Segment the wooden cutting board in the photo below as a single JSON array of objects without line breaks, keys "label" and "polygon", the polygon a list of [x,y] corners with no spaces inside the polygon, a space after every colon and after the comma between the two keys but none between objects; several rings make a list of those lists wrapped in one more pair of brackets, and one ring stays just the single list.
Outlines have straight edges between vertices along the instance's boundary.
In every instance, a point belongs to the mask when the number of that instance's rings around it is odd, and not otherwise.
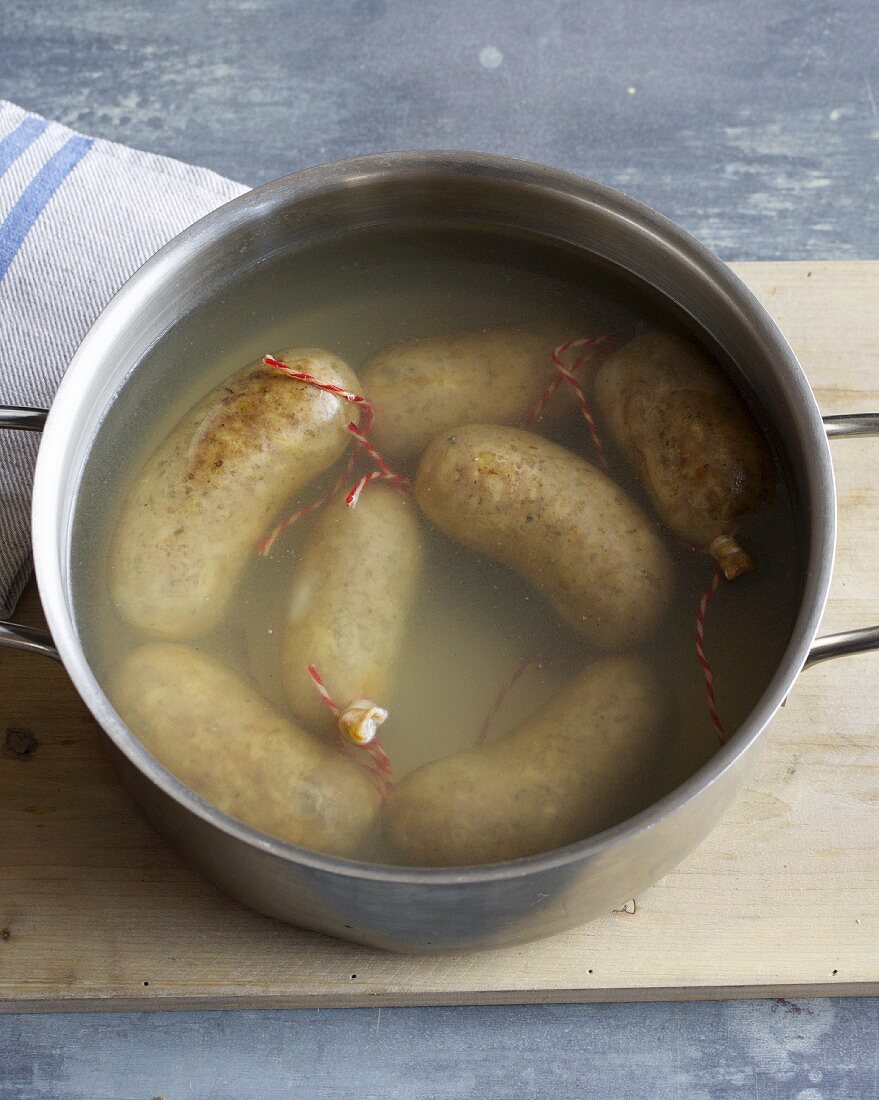
[{"label": "wooden cutting board", "polygon": [[[852,994],[879,991],[879,653],[825,664],[803,673],[771,733],[753,781],[707,841],[673,873],[622,909],[577,930],[531,945],[486,953],[437,958],[407,958],[349,945],[270,921],[231,901],[188,869],[145,823],[116,778],[102,747],[101,735],[60,667],[38,658],[0,650],[0,745],[6,729],[30,731],[36,744],[13,734],[0,758],[0,1010],[472,1003]],[[879,263],[764,263],[739,265],[738,271],[768,306],[800,355],[825,413],[879,409]],[[824,631],[879,622],[879,439],[834,444],[840,503],[840,550]],[[39,622],[38,600],[30,589],[19,617]]]}]

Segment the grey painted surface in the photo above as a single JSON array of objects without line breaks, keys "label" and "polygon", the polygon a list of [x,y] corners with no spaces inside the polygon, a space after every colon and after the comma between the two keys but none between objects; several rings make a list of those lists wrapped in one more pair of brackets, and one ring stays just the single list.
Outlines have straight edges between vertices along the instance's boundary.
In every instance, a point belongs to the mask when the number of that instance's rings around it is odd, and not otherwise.
[{"label": "grey painted surface", "polygon": [[78,128],[203,164],[251,185],[321,161],[380,149],[441,147],[486,149],[574,168],[641,198],[680,222],[729,259],[874,257],[879,249],[879,60],[876,0],[555,0],[346,0],[104,0],[4,0],[0,44],[0,94]]},{"label": "grey painted surface", "polygon": [[[879,50],[877,0],[593,1],[457,0],[416,4],[378,0],[151,0],[148,5],[129,0],[4,0],[0,14],[0,95],[85,131],[204,164],[244,182],[256,183],[315,162],[385,148],[480,148],[575,168],[643,199],[691,229],[728,259],[876,257],[879,253]],[[667,1096],[818,1100],[879,1097],[879,1003],[859,1000],[709,1004],[16,1017],[0,1018],[0,1098],[43,1098],[260,1097],[455,1098]]]},{"label": "grey painted surface", "polygon": [[592,1100],[676,1097],[748,1100],[869,1100],[877,1095],[877,1037],[879,1001],[821,1001],[517,1007],[501,1009],[377,1009],[247,1013],[0,1017],[0,1056],[9,1066],[4,1100],[131,1100],[207,1098],[211,1100],[322,1100],[329,1097],[357,1100],[569,1100]]}]

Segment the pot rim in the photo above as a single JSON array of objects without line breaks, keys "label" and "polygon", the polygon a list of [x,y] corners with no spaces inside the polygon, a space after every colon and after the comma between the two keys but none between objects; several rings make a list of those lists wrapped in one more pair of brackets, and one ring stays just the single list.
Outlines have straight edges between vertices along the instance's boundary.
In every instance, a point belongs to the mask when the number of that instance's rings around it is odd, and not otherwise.
[{"label": "pot rim", "polygon": [[[211,825],[279,859],[342,877],[425,887],[504,880],[574,864],[614,848],[619,843],[653,828],[712,786],[739,761],[778,710],[804,664],[824,610],[832,574],[836,535],[836,499],[830,451],[815,397],[791,347],[758,299],[715,254],[666,217],[620,192],[575,173],[519,159],[474,152],[446,151],[406,151],[374,154],[315,166],[267,183],[228,202],[180,233],[136,271],[104,308],[81,343],[59,387],[47,419],[36,467],[32,507],[33,554],[38,586],[47,622],[65,669],[98,723],[128,760],[170,797]],[[201,247],[281,206],[365,180],[426,175],[439,179],[457,177],[535,186],[610,209],[643,232],[657,235],[710,276],[714,285],[745,313],[767,348],[766,356],[787,372],[811,438],[804,475],[813,503],[805,585],[796,622],[774,676],[753,709],[724,746],[681,784],[639,813],[592,837],[547,852],[501,863],[452,868],[422,868],[363,862],[317,852],[266,835],[214,807],[162,766],[122,721],[94,676],[77,634],[61,546],[69,556],[69,532],[63,532],[58,504],[64,448],[86,380],[99,370],[110,338],[133,319],[151,286],[162,284]]]}]

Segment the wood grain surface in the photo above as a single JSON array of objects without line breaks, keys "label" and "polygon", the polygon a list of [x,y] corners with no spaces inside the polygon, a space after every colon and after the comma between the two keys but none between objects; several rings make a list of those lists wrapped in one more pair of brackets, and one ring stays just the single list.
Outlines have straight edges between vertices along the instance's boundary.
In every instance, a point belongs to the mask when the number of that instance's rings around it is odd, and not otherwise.
[{"label": "wood grain surface", "polygon": [[[0,797],[0,1010],[521,1002],[861,993],[879,990],[879,656],[866,655],[819,666],[803,674],[770,732],[754,779],[707,841],[675,871],[623,909],[578,930],[521,948],[439,958],[406,958],[345,944],[269,921],[230,900],[189,870],[146,825],[116,778],[102,747],[101,734],[59,666],[5,650],[0,660]],[[738,271],[765,302],[798,351],[825,413],[879,408],[879,263],[762,263],[738,265]],[[879,622],[879,439],[835,443],[841,522],[836,571],[824,631]],[[31,587],[18,617],[36,623],[40,607]]]}]

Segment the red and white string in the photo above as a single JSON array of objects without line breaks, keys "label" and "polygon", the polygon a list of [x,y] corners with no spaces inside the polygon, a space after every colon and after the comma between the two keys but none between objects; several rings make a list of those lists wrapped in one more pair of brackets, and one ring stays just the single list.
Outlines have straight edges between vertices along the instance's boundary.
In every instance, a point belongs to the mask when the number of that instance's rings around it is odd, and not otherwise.
[{"label": "red and white string", "polygon": [[552,351],[552,361],[557,373],[523,422],[524,426],[528,426],[541,415],[549,401],[558,388],[565,382],[569,385],[575,394],[580,411],[588,427],[595,452],[603,469],[607,472],[608,466],[606,454],[590,406],[580,382],[575,375],[575,371],[593,356],[580,356],[569,367],[561,357],[574,348],[588,347],[594,348],[613,339],[610,335],[604,334],[596,337],[573,339],[559,345]]},{"label": "red and white string", "polygon": [[412,489],[410,479],[393,472],[368,438],[374,421],[374,408],[368,399],[334,384],[322,381],[308,372],[300,371],[267,354],[263,359],[263,363],[296,380],[302,381],[357,406],[360,411],[360,423],[350,422],[345,426],[354,438],[355,444],[342,471],[323,496],[304,505],[280,521],[256,546],[260,556],[267,556],[277,540],[289,527],[310,514],[330,504],[353,476],[359,454],[364,453],[377,467],[363,475],[348,492],[345,498],[346,506],[355,507],[365,486],[376,480],[383,480],[402,493],[411,496]]},{"label": "red and white string", "polygon": [[722,722],[718,713],[714,685],[714,676],[712,668],[705,654],[704,645],[704,631],[706,611],[709,603],[719,586],[722,571],[719,565],[715,564],[710,583],[700,601],[696,618],[695,645],[698,663],[702,670],[705,680],[708,711],[719,743],[722,747],[727,740]]},{"label": "red and white string", "polygon": [[[388,795],[393,786],[393,774],[390,759],[378,738],[374,737],[368,744],[359,747],[360,751],[343,739],[341,743],[342,751],[366,769],[372,776],[378,785],[383,797]],[[316,667],[310,664],[307,668],[307,672],[324,703],[337,719],[341,716],[341,709],[332,697]],[[364,760],[362,753],[368,755],[369,761]]]},{"label": "red and white string", "polygon": [[477,741],[478,746],[482,746],[486,741],[495,717],[500,708],[515,685],[528,670],[535,669],[540,670],[550,668],[569,666],[572,662],[568,657],[558,659],[524,659],[504,683],[498,693],[481,727]]},{"label": "red and white string", "polygon": [[[564,381],[575,391],[581,413],[588,426],[593,446],[603,469],[607,471],[608,463],[601,437],[582,387],[574,373],[590,356],[580,356],[570,366],[566,365],[562,357],[572,349],[580,347],[595,347],[612,339],[608,334],[592,338],[570,340],[556,347],[552,353],[552,361],[558,372],[524,421],[526,427],[541,415],[550,399]],[[703,672],[709,716],[720,745],[724,745],[727,739],[717,708],[713,669],[705,654],[704,633],[706,612],[709,602],[719,586],[721,571],[717,566],[713,571],[710,584],[700,601],[697,612],[695,645],[698,663]],[[547,662],[529,661],[519,666],[502,687],[483,725],[479,738],[480,745],[484,742],[495,715],[513,686],[529,667],[546,667]],[[702,552],[702,547],[691,547]]]}]

